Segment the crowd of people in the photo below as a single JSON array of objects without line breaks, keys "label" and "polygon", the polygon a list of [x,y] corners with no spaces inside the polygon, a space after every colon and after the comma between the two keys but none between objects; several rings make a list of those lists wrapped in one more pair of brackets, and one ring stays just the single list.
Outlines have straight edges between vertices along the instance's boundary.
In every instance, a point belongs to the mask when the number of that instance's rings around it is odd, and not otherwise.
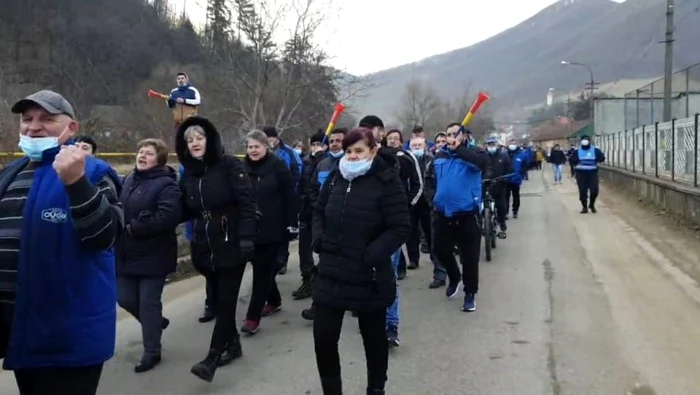
[{"label": "crowd of people", "polygon": [[[449,124],[429,142],[425,130],[417,126],[406,141],[400,130],[386,130],[379,116],[366,115],[354,129],[333,129],[328,136],[319,131],[304,142],[286,145],[274,126],[251,131],[244,138],[245,156],[242,160],[224,151],[220,133],[212,122],[200,116],[188,117],[176,127],[175,150],[181,168],[168,167],[169,146],[160,139],[145,139],[137,144],[135,168],[122,178],[105,162],[96,158],[97,144],[92,138],[78,135],[79,127],[72,105],[58,93],[43,90],[18,101],[11,110],[20,115],[20,148],[26,156],[0,170],[0,347],[5,369],[14,371],[21,395],[96,394],[103,364],[114,355],[117,303],[141,323],[144,354],[134,369],[137,373],[153,370],[161,360],[161,337],[171,322],[163,316],[162,295],[167,275],[175,271],[178,251],[176,227],[185,222],[193,267],[206,278],[206,297],[200,323],[216,320],[205,356],[190,369],[199,378],[211,383],[218,369],[243,356],[239,331],[252,336],[260,330],[262,319],[280,311],[283,301],[275,277],[286,272],[290,241],[298,239],[301,285],[291,295],[296,299],[312,298],[311,306],[300,314],[312,322],[315,353],[324,394],[342,394],[342,385],[338,345],[344,315],[349,310],[358,320],[367,359],[367,394],[383,394],[387,377],[389,348],[399,346],[399,281],[421,265],[421,242],[425,243],[434,274],[429,289],[444,288],[448,299],[463,293],[463,312],[476,311],[482,231],[483,180],[503,178],[489,186],[496,201],[500,234],[505,238],[509,213],[516,219],[520,208],[520,188],[535,160],[532,148],[512,140],[503,146],[494,136],[478,147],[470,132],[458,123]],[[252,293],[242,326],[237,326],[236,313],[239,292],[247,263],[252,263]],[[568,160],[577,163],[577,173],[591,171],[603,158],[597,147],[590,156],[584,145]],[[194,99],[199,100],[198,91],[182,89]],[[595,212],[593,187],[589,208]]]}]

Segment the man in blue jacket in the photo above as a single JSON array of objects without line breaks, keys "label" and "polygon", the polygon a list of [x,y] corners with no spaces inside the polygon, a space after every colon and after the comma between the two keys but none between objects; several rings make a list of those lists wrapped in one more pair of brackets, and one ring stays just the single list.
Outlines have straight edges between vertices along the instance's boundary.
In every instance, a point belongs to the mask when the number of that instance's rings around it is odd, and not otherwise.
[{"label": "man in blue jacket", "polygon": [[507,179],[508,183],[508,186],[506,190],[506,213],[510,210],[511,204],[511,195],[512,197],[512,208],[513,218],[517,218],[520,206],[520,188],[524,179],[527,179],[527,170],[530,163],[529,158],[529,154],[518,146],[516,139],[511,139],[508,143],[507,148],[514,174]]},{"label": "man in blue jacket", "polygon": [[20,114],[19,147],[25,156],[0,170],[0,279],[0,358],[4,357],[4,369],[14,371],[20,394],[45,395],[54,394],[95,395],[104,363],[114,355],[116,327],[116,283],[113,245],[123,229],[123,213],[118,198],[121,187],[119,178],[112,168],[103,161],[86,154],[72,140],[79,128],[72,105],[56,92],[44,90],[33,94],[14,104],[11,112]]},{"label": "man in blue jacket", "polygon": [[[328,150],[324,152],[324,157],[316,164],[311,174],[309,181],[308,200],[310,206],[314,205],[318,198],[321,189],[327,180],[329,175],[338,165],[338,163],[344,154],[342,147],[342,142],[347,131],[345,128],[333,129],[327,141],[328,143]],[[303,310],[301,314],[304,319],[310,320],[314,320],[315,316],[315,309],[312,302],[311,308]],[[300,244],[301,242],[301,232],[300,234]]]},{"label": "man in blue jacket", "polygon": [[[267,137],[273,152],[286,163],[291,172],[295,187],[296,195],[298,198],[300,190],[301,178],[303,170],[303,166],[301,157],[291,146],[287,145],[279,138],[279,134],[277,130],[274,126],[265,126],[263,130]],[[278,260],[279,274],[286,274],[289,255],[289,242],[283,243],[278,255]]]},{"label": "man in blue jacket", "polygon": [[[478,268],[481,246],[481,229],[478,218],[481,212],[482,198],[482,174],[488,163],[488,156],[483,152],[478,152],[471,144],[471,135],[463,132],[459,123],[452,123],[446,129],[447,143],[445,147],[437,150],[430,170],[426,170],[426,189],[428,196],[432,197],[434,210],[433,221],[433,249],[436,256],[446,269],[449,280],[445,295],[450,298],[457,296],[463,284],[465,295],[462,310],[466,312],[476,311],[476,296],[479,284],[479,273]],[[454,254],[455,245],[459,251],[459,257],[462,268],[461,276]]]}]

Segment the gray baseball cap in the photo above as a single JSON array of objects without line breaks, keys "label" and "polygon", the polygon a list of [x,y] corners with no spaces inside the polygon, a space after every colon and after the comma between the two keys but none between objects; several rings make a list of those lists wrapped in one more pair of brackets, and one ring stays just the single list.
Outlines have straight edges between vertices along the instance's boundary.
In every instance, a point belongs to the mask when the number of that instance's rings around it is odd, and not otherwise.
[{"label": "gray baseball cap", "polygon": [[72,105],[61,95],[55,92],[48,90],[42,90],[16,102],[11,109],[12,113],[21,114],[32,106],[38,106],[50,113],[55,115],[62,114],[67,115],[73,119],[75,119],[75,114]]}]

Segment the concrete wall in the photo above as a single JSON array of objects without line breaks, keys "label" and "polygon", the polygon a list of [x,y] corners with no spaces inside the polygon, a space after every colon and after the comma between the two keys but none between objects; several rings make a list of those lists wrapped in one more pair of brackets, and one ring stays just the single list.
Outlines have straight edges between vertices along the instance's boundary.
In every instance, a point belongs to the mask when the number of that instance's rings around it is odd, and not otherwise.
[{"label": "concrete wall", "polygon": [[637,173],[631,172],[616,168],[602,166],[599,172],[601,181],[607,186],[622,190],[647,202],[653,203],[664,210],[700,226],[700,188],[696,188]]}]

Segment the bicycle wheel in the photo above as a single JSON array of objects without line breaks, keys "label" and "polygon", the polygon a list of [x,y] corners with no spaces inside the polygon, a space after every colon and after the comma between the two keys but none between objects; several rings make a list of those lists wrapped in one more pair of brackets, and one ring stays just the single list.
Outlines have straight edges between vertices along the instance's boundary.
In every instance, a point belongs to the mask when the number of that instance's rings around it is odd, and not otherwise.
[{"label": "bicycle wheel", "polygon": [[483,220],[485,249],[485,256],[487,261],[490,262],[491,260],[491,255],[492,243],[491,239],[493,238],[493,225],[491,219],[491,211],[488,207],[484,209],[483,218],[485,219]]},{"label": "bicycle wheel", "polygon": [[495,217],[494,219],[493,217],[490,222],[491,222],[492,231],[491,236],[491,245],[492,249],[496,249],[497,230]]}]

